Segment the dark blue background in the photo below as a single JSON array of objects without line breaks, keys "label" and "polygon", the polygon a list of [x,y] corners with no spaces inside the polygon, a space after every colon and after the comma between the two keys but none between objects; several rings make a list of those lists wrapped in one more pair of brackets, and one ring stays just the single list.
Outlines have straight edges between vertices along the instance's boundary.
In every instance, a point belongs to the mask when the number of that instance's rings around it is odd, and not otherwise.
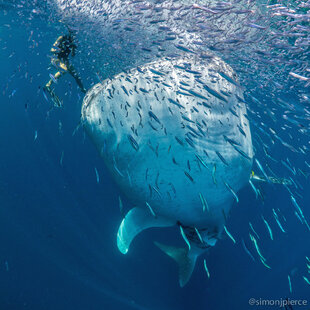
[{"label": "dark blue background", "polygon": [[[27,309],[228,309],[264,309],[268,307],[251,307],[247,304],[250,297],[275,299],[280,298],[307,299],[310,304],[310,288],[301,277],[306,274],[306,255],[310,256],[309,233],[293,214],[293,209],[288,192],[281,186],[262,185],[266,203],[255,200],[255,196],[249,185],[239,194],[241,202],[233,207],[228,224],[229,230],[237,240],[236,246],[227,236],[205,255],[211,276],[208,280],[200,257],[190,283],[182,290],[178,285],[176,264],[152,244],[154,240],[169,244],[184,245],[176,229],[153,229],[139,235],[126,256],[119,253],[116,246],[116,233],[121,220],[118,204],[119,191],[108,174],[94,147],[81,129],[72,137],[73,130],[78,126],[82,96],[70,75],[65,77],[57,85],[57,92],[64,100],[64,108],[49,111],[51,105],[46,102],[40,88],[48,81],[49,48],[59,34],[53,25],[29,13],[26,17],[33,16],[28,20],[13,10],[8,10],[6,15],[1,11],[0,40],[1,87],[0,126],[0,309],[10,310]],[[242,248],[241,238],[245,239],[249,248],[255,253],[249,239],[249,220],[260,236],[259,245],[272,270],[266,269],[258,260],[254,263]],[[307,170],[304,161],[309,155],[297,155],[276,145],[273,149],[273,155],[284,159],[288,157],[295,166]],[[304,211],[306,218],[310,218],[309,204],[310,200],[309,181],[299,175],[298,180],[304,187],[304,198],[298,200]],[[281,232],[272,215],[273,207],[279,208],[286,217],[285,234]],[[272,227],[275,241],[271,241],[261,218],[262,213]],[[84,71],[82,77],[88,88],[96,81],[90,72]],[[290,171],[278,164],[277,169],[278,175],[288,176]],[[291,274],[293,293],[289,293],[287,274]],[[100,174],[100,184],[96,183],[95,166]],[[307,143],[307,137],[301,137],[304,141],[296,141],[296,145]],[[264,163],[263,155],[258,150],[257,157]],[[63,150],[63,167],[59,162]],[[127,209],[132,207],[122,198]],[[59,130],[59,120],[62,124],[62,134]],[[77,55],[76,66],[81,70]],[[34,142],[35,130],[39,134]],[[296,138],[301,136],[296,130]],[[33,34],[29,40],[31,30]]]}]

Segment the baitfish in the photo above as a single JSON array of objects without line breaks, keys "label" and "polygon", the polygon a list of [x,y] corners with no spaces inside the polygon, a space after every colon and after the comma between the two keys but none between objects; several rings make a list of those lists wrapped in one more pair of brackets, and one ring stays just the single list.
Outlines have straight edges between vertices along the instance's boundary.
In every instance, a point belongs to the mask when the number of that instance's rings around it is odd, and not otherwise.
[{"label": "baitfish", "polygon": [[127,135],[127,137],[132,147],[137,151],[139,150],[139,146],[135,139],[130,135]]}]

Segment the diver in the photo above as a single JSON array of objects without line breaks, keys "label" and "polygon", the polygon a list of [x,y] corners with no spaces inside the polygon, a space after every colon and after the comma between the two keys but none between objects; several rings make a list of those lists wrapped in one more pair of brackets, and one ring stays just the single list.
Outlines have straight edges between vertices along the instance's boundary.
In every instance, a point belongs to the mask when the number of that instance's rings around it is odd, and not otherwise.
[{"label": "diver", "polygon": [[53,87],[52,89],[52,84],[57,82],[60,77],[69,72],[76,82],[82,92],[86,94],[86,90],[83,85],[80,77],[71,63],[70,65],[69,57],[70,53],[74,58],[77,46],[74,42],[74,34],[72,30],[68,28],[68,34],[59,36],[53,45],[50,51],[54,54],[51,59],[51,64],[57,68],[58,70],[55,75],[50,74],[51,78],[45,86],[44,89],[46,91],[50,94],[55,105],[56,106],[61,107],[62,103],[56,95]]}]

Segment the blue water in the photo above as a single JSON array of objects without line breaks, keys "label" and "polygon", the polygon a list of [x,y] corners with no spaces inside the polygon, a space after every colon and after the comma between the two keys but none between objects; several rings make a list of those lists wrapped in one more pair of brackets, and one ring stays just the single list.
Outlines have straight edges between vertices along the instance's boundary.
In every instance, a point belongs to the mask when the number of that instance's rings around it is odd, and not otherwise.
[{"label": "blue water", "polygon": [[[283,186],[262,184],[265,201],[257,200],[249,185],[239,193],[240,203],[233,206],[229,221],[229,230],[237,240],[237,245],[228,238],[224,238],[205,255],[211,276],[208,280],[200,257],[192,278],[188,285],[181,289],[178,285],[176,264],[154,246],[153,240],[183,244],[181,237],[175,229],[152,229],[139,235],[126,256],[121,255],[116,246],[116,234],[121,218],[118,206],[119,191],[106,169],[95,148],[81,128],[72,135],[79,122],[82,95],[70,76],[63,77],[57,86],[57,92],[64,100],[64,108],[50,110],[50,104],[46,102],[40,88],[48,81],[49,51],[50,47],[59,34],[53,25],[38,17],[31,20],[31,27],[26,27],[27,21],[20,23],[18,13],[13,10],[7,10],[5,15],[1,10],[0,81],[0,144],[1,148],[0,167],[0,309],[10,310],[27,309],[75,309],[219,309],[269,309],[265,306],[256,308],[248,304],[250,298],[275,299],[286,298],[310,300],[310,288],[301,277],[307,274],[305,257],[310,255],[309,231],[293,215],[293,208],[288,192]],[[263,253],[272,269],[265,268],[257,259],[254,263],[242,248],[241,239],[245,239],[249,247],[249,221],[259,235]],[[309,155],[295,154],[278,145],[273,151],[273,156],[286,159],[287,155],[294,166],[307,170],[304,161]],[[304,189],[300,202],[306,218],[310,218],[310,201],[309,180],[298,175],[297,179]],[[272,215],[272,210],[276,205],[287,219],[284,225],[286,233],[281,232]],[[98,81],[90,72],[83,71],[82,78],[88,88]],[[275,240],[271,241],[261,218],[262,213],[271,225]],[[296,132],[297,145],[308,144],[309,137]],[[277,175],[290,176],[285,167],[278,165]],[[265,123],[278,131],[282,125],[275,125],[266,116]],[[291,275],[293,292],[289,291],[287,275]],[[95,166],[99,173],[100,183],[96,181]],[[124,199],[124,204],[127,210],[132,207]],[[63,151],[63,166],[59,161]],[[79,66],[78,58],[75,64]]]}]

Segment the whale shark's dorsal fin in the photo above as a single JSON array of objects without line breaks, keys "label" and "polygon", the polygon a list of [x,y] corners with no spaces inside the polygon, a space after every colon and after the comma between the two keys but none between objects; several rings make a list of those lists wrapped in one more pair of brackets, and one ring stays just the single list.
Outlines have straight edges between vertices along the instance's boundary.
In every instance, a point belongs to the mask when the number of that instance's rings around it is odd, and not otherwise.
[{"label": "whale shark's dorsal fin", "polygon": [[160,249],[177,262],[179,270],[179,283],[181,287],[185,286],[186,284],[189,280],[192,274],[193,270],[194,269],[197,257],[197,254],[192,251],[189,251],[188,248],[179,248],[162,244],[157,242],[154,242]]},{"label": "whale shark's dorsal fin", "polygon": [[117,244],[118,248],[121,253],[126,254],[133,239],[142,231],[148,228],[155,227],[165,227],[174,226],[176,223],[167,219],[155,216],[149,209],[144,208],[135,207],[128,212],[123,220],[120,225],[117,235]]}]

